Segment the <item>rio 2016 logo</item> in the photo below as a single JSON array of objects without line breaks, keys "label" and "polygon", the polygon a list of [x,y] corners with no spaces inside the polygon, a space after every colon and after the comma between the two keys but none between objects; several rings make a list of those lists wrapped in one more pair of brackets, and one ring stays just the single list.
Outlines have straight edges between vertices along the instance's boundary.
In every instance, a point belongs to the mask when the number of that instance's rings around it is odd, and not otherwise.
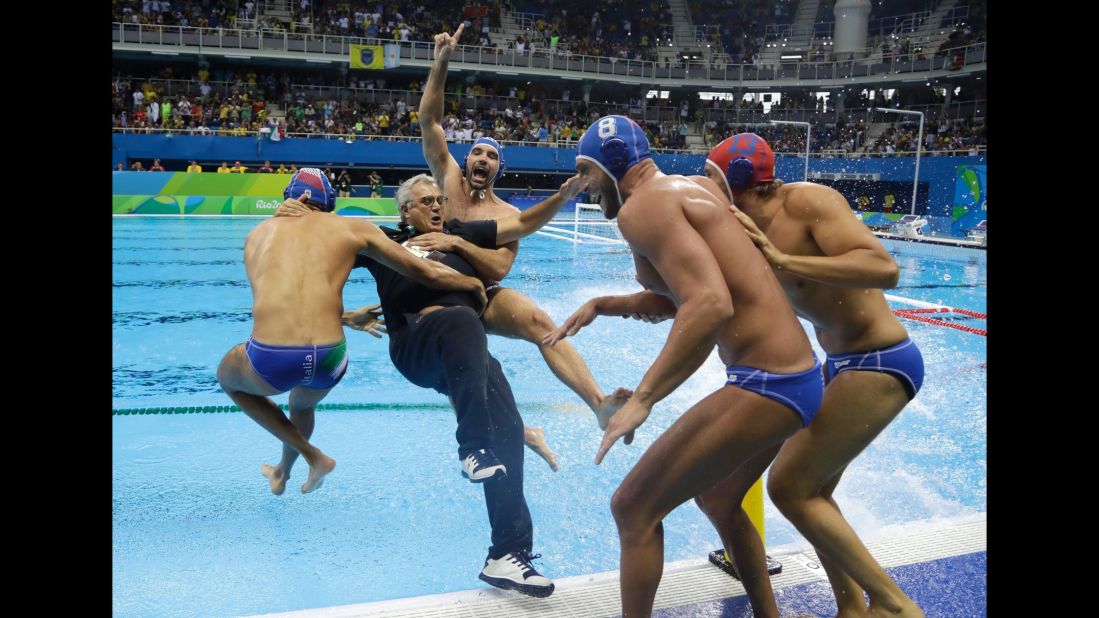
[{"label": "rio 2016 logo", "polygon": [[277,209],[281,204],[281,202],[276,200],[257,200],[255,204],[255,209]]}]

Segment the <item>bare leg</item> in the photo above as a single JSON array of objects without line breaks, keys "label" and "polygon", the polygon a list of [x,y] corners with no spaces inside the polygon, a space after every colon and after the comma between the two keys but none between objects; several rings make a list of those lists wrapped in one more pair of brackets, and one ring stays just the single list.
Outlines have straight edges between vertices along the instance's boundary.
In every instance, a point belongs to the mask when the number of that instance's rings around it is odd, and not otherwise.
[{"label": "bare leg", "polygon": [[[845,572],[823,552],[817,551],[818,560],[826,573],[835,596],[838,609],[837,618],[863,618],[871,616],[864,590]],[[842,476],[844,467],[823,489],[821,493],[838,512],[840,510],[832,495]]]},{"label": "bare leg", "polygon": [[542,345],[542,338],[556,327],[551,318],[530,299],[514,289],[503,288],[494,295],[482,317],[487,332],[509,338],[525,340],[537,345],[547,364],[556,377],[578,395],[597,415],[601,428],[605,428],[607,421],[628,399],[633,393],[620,387],[610,396],[605,396],[577,351],[568,340],[562,340],[552,346]]},{"label": "bare leg", "polygon": [[[318,390],[298,387],[291,390],[289,400],[289,419],[301,432],[307,440],[311,437],[315,424],[315,407],[332,389]],[[283,492],[292,468],[298,457],[298,452],[284,444],[280,461],[276,466],[264,465],[260,471],[271,481],[272,492],[280,496]],[[310,474],[302,488],[302,493],[308,493],[318,488],[323,484],[324,476],[331,472],[336,462],[332,461],[332,467],[328,467],[327,462],[323,465],[310,468]]]},{"label": "bare leg", "polygon": [[664,553],[662,519],[675,507],[709,489],[764,452],[772,450],[800,428],[799,418],[785,406],[756,394],[733,387],[724,387],[702,400],[685,413],[653,443],[626,477],[612,498],[611,508],[617,524],[621,543],[620,573],[623,614],[629,618],[649,616],[662,573]]},{"label": "bare leg", "polygon": [[757,618],[778,618],[779,612],[767,570],[765,548],[758,532],[742,506],[744,497],[778,453],[780,445],[774,445],[761,452],[738,468],[727,478],[694,499],[710,520],[721,537],[724,547],[732,559],[749,598],[754,614]]},{"label": "bare leg", "polygon": [[923,612],[896,584],[873,558],[842,515],[831,496],[840,473],[893,419],[908,402],[907,392],[895,377],[882,373],[853,371],[838,374],[827,387],[821,409],[809,428],[788,440],[775,460],[768,483],[768,492],[777,507],[816,549],[830,577],[839,570],[856,583],[855,589],[846,581],[832,581],[833,589],[847,598],[836,602],[842,611],[856,612],[855,597],[860,586],[869,595],[869,615],[923,617]]},{"label": "bare leg", "polygon": [[545,440],[543,428],[537,427],[524,426],[524,438],[525,444],[546,461],[552,471],[557,472],[558,468],[557,457],[554,451],[550,448]]},{"label": "bare leg", "polygon": [[[276,390],[256,375],[246,357],[243,344],[238,344],[227,353],[219,366],[217,373],[219,384],[236,404],[240,406],[246,414],[283,443],[285,457],[285,448],[290,448],[302,455],[310,466],[310,481],[303,485],[303,494],[316,488],[316,482],[335,467],[335,462],[321,451],[308,442],[308,438],[281,410],[267,395],[279,394]],[[272,491],[276,493],[276,485],[272,480]],[[319,393],[327,394],[328,390],[312,392]]]},{"label": "bare leg", "polygon": [[[272,494],[281,495],[285,490],[286,481],[289,479],[291,470],[299,455],[298,451],[284,444],[282,450],[282,456],[276,467],[265,463],[261,469],[261,473],[270,480]],[[295,408],[295,402],[294,391],[291,391],[289,419],[299,430],[306,439],[311,438],[315,424],[314,408],[303,409]]]}]

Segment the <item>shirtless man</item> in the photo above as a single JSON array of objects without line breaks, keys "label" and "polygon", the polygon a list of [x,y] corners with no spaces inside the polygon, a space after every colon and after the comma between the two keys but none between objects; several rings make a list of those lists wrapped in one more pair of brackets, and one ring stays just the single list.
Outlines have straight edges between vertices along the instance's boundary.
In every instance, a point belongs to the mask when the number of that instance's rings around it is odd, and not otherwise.
[{"label": "shirtless man", "polygon": [[[768,492],[776,506],[815,547],[835,594],[840,617],[885,616],[923,616],[922,612],[874,560],[841,513],[832,495],[846,468],[900,412],[919,390],[925,373],[921,353],[892,312],[881,290],[896,287],[900,269],[876,237],[854,216],[845,198],[832,188],[810,182],[786,183],[773,179],[774,156],[767,142],[753,133],[733,135],[713,148],[706,159],[705,172],[733,203],[732,209],[773,268],[796,312],[814,324],[818,341],[828,355],[826,370],[827,387],[819,413],[809,428],[788,440],[776,457],[768,482]],[[720,527],[733,506],[720,485],[705,494],[704,511]],[[862,593],[869,594],[869,608]]]},{"label": "shirtless man", "polygon": [[[334,210],[336,194],[323,174],[315,168],[304,168],[293,176],[283,196],[304,202],[316,212],[300,217],[271,218],[257,225],[246,238],[244,249],[246,270],[253,292],[254,328],[247,342],[234,346],[221,361],[217,371],[218,384],[244,412],[283,443],[282,458],[276,466],[264,465],[261,471],[269,480],[272,493],[281,496],[299,453],[309,465],[309,476],[301,488],[303,494],[318,489],[337,463],[308,441],[314,429],[314,408],[341,379],[348,365],[342,326],[342,290],[359,252],[431,288],[469,293],[487,303],[481,282],[436,262],[418,259],[390,240],[377,226],[362,219],[320,215]],[[269,397],[289,390],[289,419]]]},{"label": "shirtless man", "polygon": [[[490,301],[483,317],[487,332],[505,337],[522,339],[536,344],[553,373],[579,396],[595,413],[601,428],[630,395],[627,389],[616,389],[610,396],[604,395],[580,356],[569,342],[554,346],[545,345],[541,338],[555,327],[551,318],[522,293],[498,284],[510,271],[518,250],[518,242],[514,241],[494,249],[486,249],[442,233],[430,233],[416,237],[411,244],[427,251],[435,250],[457,252],[470,262],[485,281]],[[444,89],[449,59],[464,28],[464,23],[452,35],[441,33],[435,36],[435,60],[425,86],[419,109],[424,154],[433,176],[448,199],[444,214],[446,220],[467,221],[504,218],[515,214],[519,210],[496,196],[492,189],[505,168],[500,145],[493,138],[483,137],[476,141],[460,166],[449,151],[441,122],[444,108]]]},{"label": "shirtless man", "polygon": [[653,407],[696,371],[715,347],[726,367],[726,384],[689,409],[653,442],[612,496],[611,507],[619,532],[622,611],[625,617],[649,616],[663,569],[663,518],[676,507],[722,482],[736,503],[735,525],[718,528],[741,576],[756,616],[779,616],[767,574],[762,541],[739,503],[776,454],[784,441],[813,420],[823,392],[823,381],[807,337],[770,269],[711,180],[663,174],[652,160],[644,133],[636,123],[622,116],[605,116],[590,126],[578,145],[577,169],[582,185],[597,199],[607,219],[618,218],[620,231],[632,248],[639,281],[647,290],[633,295],[593,298],[544,339],[550,344],[574,333],[600,315],[674,317],[666,344],[625,405],[611,417],[595,460],[597,465],[620,437],[628,444]]}]

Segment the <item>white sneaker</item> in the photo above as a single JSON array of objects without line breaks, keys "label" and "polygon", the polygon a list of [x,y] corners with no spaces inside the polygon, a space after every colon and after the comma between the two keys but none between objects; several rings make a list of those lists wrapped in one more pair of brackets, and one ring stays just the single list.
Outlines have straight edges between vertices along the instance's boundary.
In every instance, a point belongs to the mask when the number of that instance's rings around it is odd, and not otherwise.
[{"label": "white sneaker", "polygon": [[479,575],[480,579],[498,588],[509,589],[531,596],[541,598],[550,596],[555,588],[554,583],[549,579],[539,574],[530,564],[531,560],[541,558],[540,554],[532,555],[524,550],[506,554],[498,559],[486,558],[486,565]]},{"label": "white sneaker", "polygon": [[462,463],[462,474],[474,483],[480,483],[498,476],[503,477],[507,474],[506,468],[498,459],[491,450],[481,449],[466,456]]}]

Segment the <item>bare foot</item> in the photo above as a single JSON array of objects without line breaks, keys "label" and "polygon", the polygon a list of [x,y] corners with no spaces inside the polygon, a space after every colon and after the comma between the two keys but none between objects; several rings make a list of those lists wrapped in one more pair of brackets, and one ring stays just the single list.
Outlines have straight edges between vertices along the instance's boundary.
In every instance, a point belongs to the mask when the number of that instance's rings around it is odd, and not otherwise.
[{"label": "bare foot", "polygon": [[333,459],[322,454],[316,465],[310,465],[308,480],[300,487],[303,494],[311,492],[319,488],[323,485],[324,477],[335,468],[336,463]]},{"label": "bare foot", "polygon": [[538,427],[524,427],[524,440],[527,446],[529,447],[546,461],[554,472],[558,472],[557,456],[550,448],[545,440],[543,428]]},{"label": "bare foot", "polygon": [[604,397],[594,410],[600,429],[606,430],[610,419],[618,409],[622,407],[634,393],[630,390],[619,386],[611,395]]},{"label": "bare foot", "polygon": [[261,468],[261,474],[268,478],[270,484],[271,490],[274,495],[281,495],[285,492],[286,482],[289,476],[283,473],[282,469],[278,467],[265,464]]}]

